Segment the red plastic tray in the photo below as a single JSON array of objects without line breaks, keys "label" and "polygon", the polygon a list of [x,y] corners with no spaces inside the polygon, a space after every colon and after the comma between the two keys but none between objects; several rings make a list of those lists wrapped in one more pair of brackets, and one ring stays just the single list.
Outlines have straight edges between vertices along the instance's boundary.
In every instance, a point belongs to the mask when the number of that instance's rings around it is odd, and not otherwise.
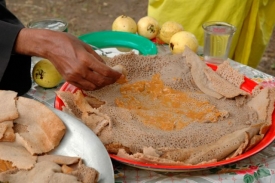
[{"label": "red plastic tray", "polygon": [[[236,157],[226,160],[219,161],[214,163],[209,163],[201,165],[182,166],[160,165],[140,162],[134,161],[119,157],[114,154],[110,154],[111,158],[125,164],[143,169],[153,170],[155,171],[176,172],[191,171],[198,170],[220,166],[233,163],[244,159],[256,154],[268,146],[275,138],[275,114],[273,111],[272,118],[272,125],[269,130],[266,134],[264,138],[254,147],[248,151]],[[241,89],[251,93],[252,89],[258,84],[246,77],[245,78],[245,82],[242,84]],[[60,89],[60,91],[69,91],[73,93],[77,91],[79,89],[74,86],[66,82],[63,85]],[[61,110],[63,105],[64,105],[62,101],[57,97],[56,96],[55,104],[55,108]],[[208,66],[215,70],[217,69],[217,65],[208,64]]]}]

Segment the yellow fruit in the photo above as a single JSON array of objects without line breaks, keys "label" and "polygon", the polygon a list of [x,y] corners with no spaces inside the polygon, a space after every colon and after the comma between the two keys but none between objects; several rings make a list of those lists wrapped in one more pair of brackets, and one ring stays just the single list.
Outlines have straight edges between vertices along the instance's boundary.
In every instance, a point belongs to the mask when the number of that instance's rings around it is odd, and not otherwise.
[{"label": "yellow fruit", "polygon": [[172,21],[169,21],[165,22],[162,26],[160,30],[159,38],[164,42],[168,44],[169,44],[171,37],[176,33],[180,31],[183,31],[184,29],[182,25],[176,22]]},{"label": "yellow fruit", "polygon": [[136,33],[137,31],[137,25],[135,21],[130,17],[128,16],[122,15],[118,17],[114,20],[114,21],[112,25],[112,30],[114,31],[118,31],[127,32]]},{"label": "yellow fruit", "polygon": [[170,49],[171,50],[173,54],[180,53],[184,52],[185,46],[189,47],[192,51],[197,52],[198,46],[198,41],[194,34],[191,33],[186,31],[181,31],[176,33],[171,37],[169,45]]},{"label": "yellow fruit", "polygon": [[158,35],[159,31],[159,26],[158,22],[154,18],[147,16],[140,19],[137,24],[137,28],[138,34],[145,37],[149,39],[153,39],[154,38]]},{"label": "yellow fruit", "polygon": [[62,77],[59,72],[58,72],[54,66],[50,61],[46,59],[42,59],[34,65],[34,67],[32,73],[33,80],[40,86],[46,88],[52,88],[56,86],[62,81]]}]

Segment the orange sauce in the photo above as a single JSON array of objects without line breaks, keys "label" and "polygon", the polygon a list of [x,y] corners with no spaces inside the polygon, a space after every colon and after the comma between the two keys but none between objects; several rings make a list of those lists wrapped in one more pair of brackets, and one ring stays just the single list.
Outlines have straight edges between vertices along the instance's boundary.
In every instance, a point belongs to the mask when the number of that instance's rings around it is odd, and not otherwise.
[{"label": "orange sauce", "polygon": [[126,76],[122,75],[121,76],[116,82],[116,83],[121,84],[127,83],[127,80]]},{"label": "orange sauce", "polygon": [[159,73],[153,76],[151,81],[140,81],[133,83],[129,83],[121,85],[120,91],[123,96],[115,100],[117,106],[128,109],[135,113],[142,122],[146,125],[152,126],[159,129],[168,131],[175,130],[179,130],[183,128],[192,122],[216,122],[221,115],[221,113],[214,105],[210,104],[208,100],[203,99],[199,100],[193,97],[192,97],[191,93],[175,90],[169,87],[165,86],[163,82],[160,78]]},{"label": "orange sauce", "polygon": [[8,170],[13,169],[12,165],[13,164],[7,161],[1,160],[0,160],[0,173]]}]

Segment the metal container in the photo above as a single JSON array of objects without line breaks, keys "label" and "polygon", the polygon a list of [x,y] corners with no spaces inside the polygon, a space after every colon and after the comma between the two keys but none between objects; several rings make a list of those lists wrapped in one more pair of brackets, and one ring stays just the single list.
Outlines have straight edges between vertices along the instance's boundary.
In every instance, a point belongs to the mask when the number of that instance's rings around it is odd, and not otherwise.
[{"label": "metal container", "polygon": [[57,31],[64,32],[68,32],[68,23],[66,21],[59,19],[55,18],[51,18],[49,19],[41,19],[32,21],[27,24],[27,27],[30,28],[43,29],[47,29]]}]

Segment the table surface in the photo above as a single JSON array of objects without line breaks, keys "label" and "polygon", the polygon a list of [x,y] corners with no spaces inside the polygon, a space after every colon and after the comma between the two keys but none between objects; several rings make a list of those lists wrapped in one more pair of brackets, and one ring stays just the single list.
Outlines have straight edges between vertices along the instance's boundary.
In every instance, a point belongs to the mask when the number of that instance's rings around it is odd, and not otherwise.
[{"label": "table surface", "polygon": [[[219,167],[204,170],[187,172],[175,173],[155,172],[153,171],[140,169],[119,163],[120,162],[113,161],[115,176],[115,182],[118,183],[130,182],[149,183],[157,182],[160,183],[175,183],[179,182],[192,183],[244,183],[264,182],[271,183],[275,182],[275,142],[272,142],[269,146],[260,152],[250,157],[239,162]],[[254,69],[231,60],[231,65],[249,78],[264,86],[268,86],[275,87],[275,79],[274,77]],[[55,91],[59,90],[63,83],[56,87],[51,89],[45,89],[40,87],[33,83],[32,88],[25,95],[25,97],[32,98],[41,102],[48,106],[54,106],[55,96]],[[158,46],[158,50],[159,54],[167,54],[167,48],[162,46]],[[35,58],[33,63],[35,63]]]}]

